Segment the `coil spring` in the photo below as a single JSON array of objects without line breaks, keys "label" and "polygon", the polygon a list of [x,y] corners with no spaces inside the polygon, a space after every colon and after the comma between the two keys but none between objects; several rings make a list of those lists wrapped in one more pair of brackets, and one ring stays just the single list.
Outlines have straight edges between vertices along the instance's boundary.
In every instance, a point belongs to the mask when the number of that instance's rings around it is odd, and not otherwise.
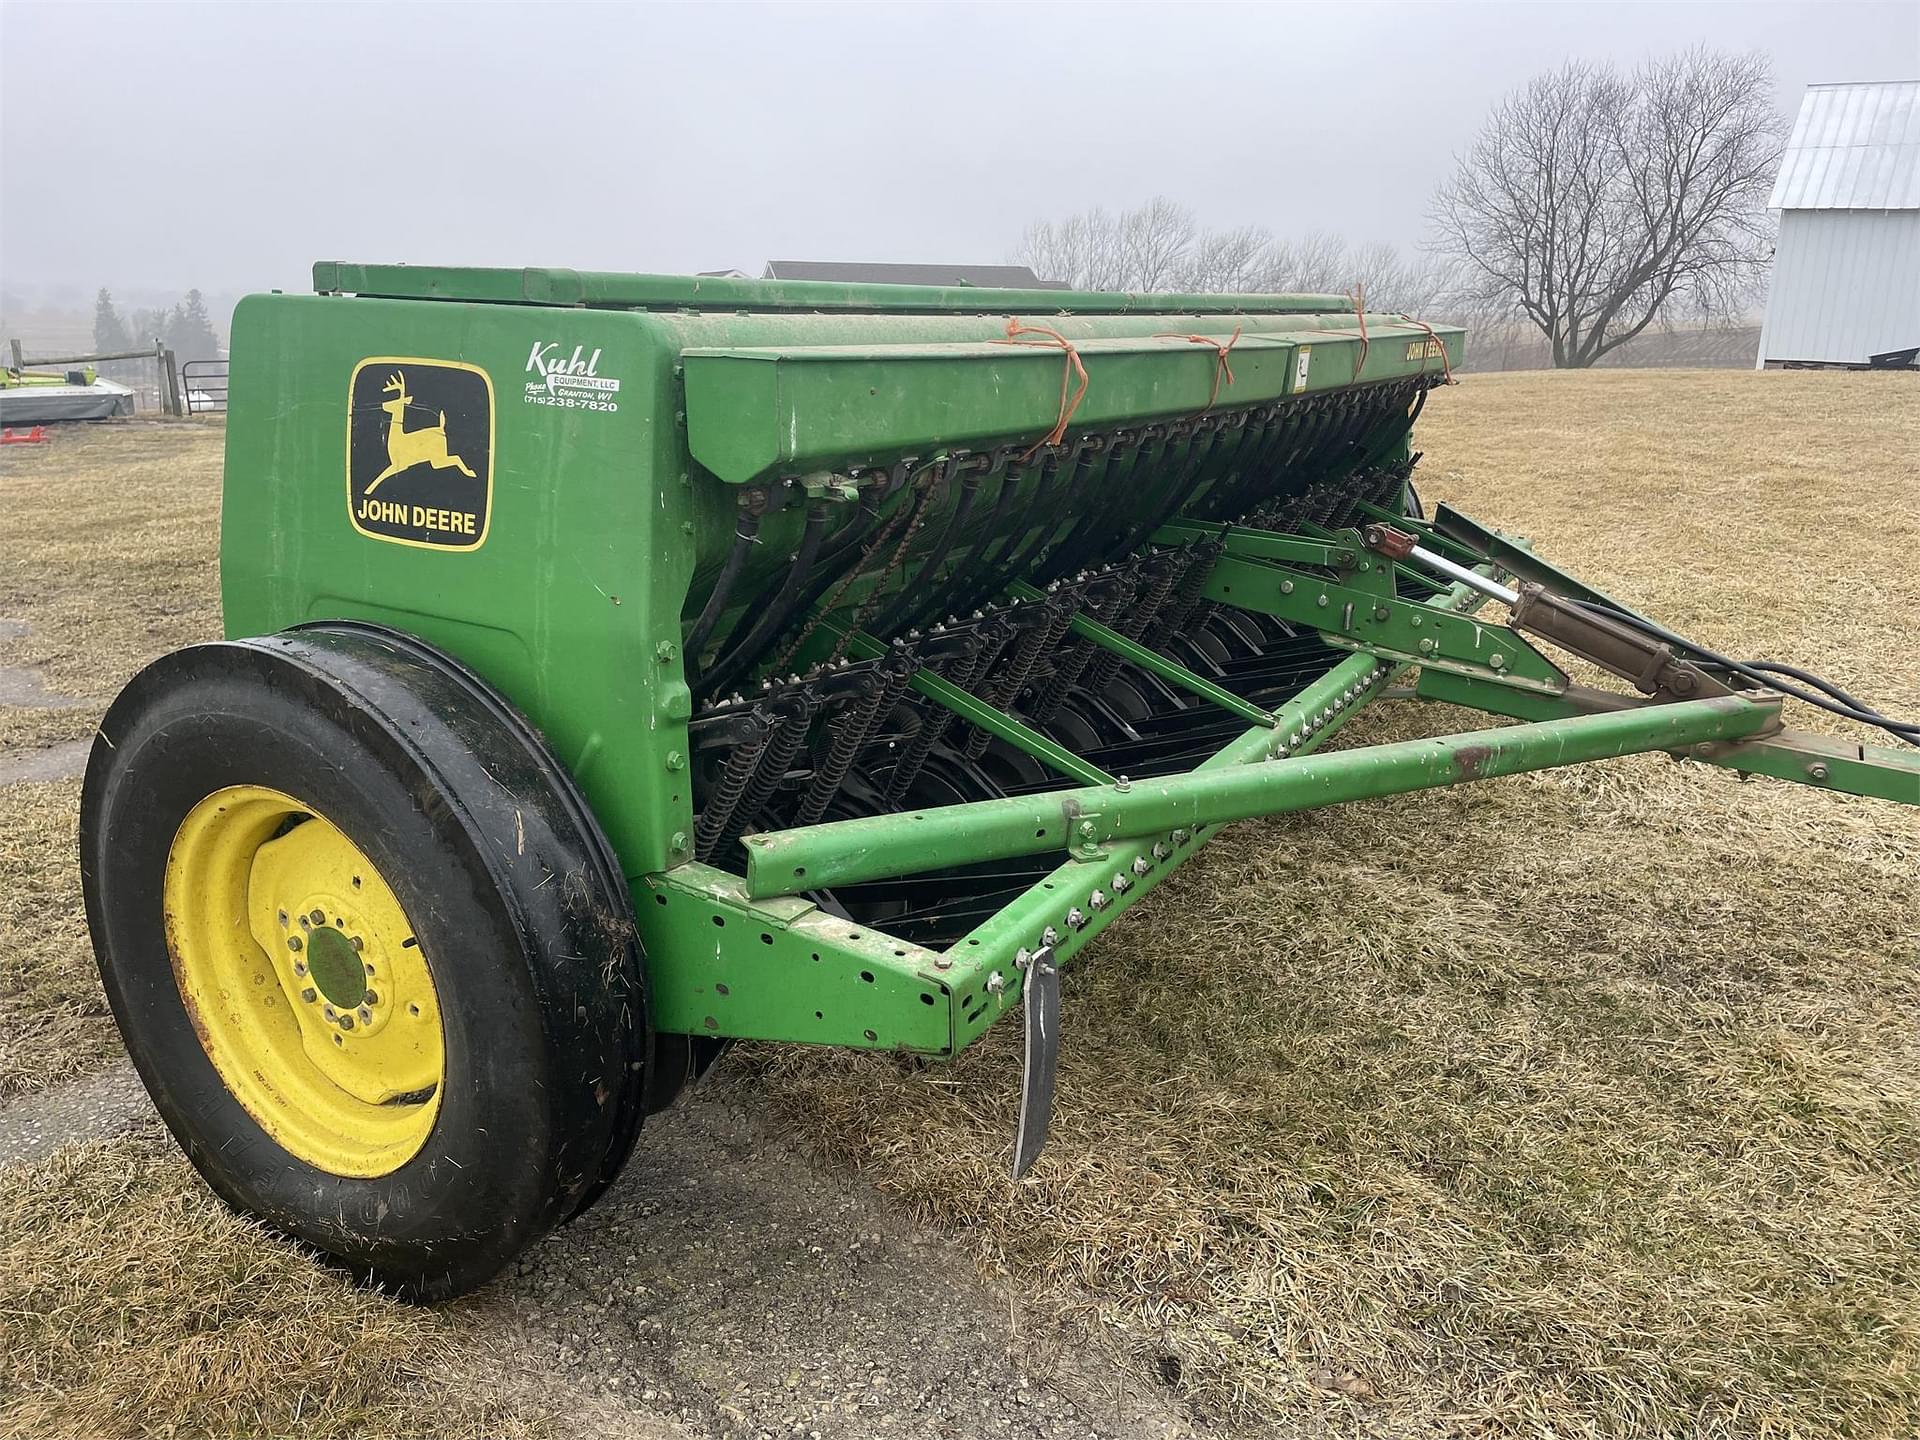
[{"label": "coil spring", "polygon": [[[1178,567],[1170,556],[1156,555],[1148,561],[1145,593],[1130,608],[1127,617],[1117,629],[1129,640],[1137,641],[1147,628],[1164,610],[1172,593]],[[1104,692],[1124,663],[1123,656],[1102,647],[1083,680],[1083,689],[1096,698]]]},{"label": "coil spring", "polygon": [[[982,700],[998,709],[1008,710],[1020,694],[1041,658],[1053,650],[1070,625],[1076,605],[1057,596],[1045,602],[1045,622],[1025,630],[1015,646],[1006,666],[983,692]],[[974,726],[963,745],[963,754],[970,760],[977,760],[984,754],[993,737],[989,731]]]},{"label": "coil spring", "polygon": [[840,788],[854,760],[865,747],[884,716],[892,710],[906,690],[918,666],[911,656],[896,650],[897,664],[892,659],[878,671],[875,691],[856,705],[852,705],[830,726],[832,737],[830,747],[797,811],[797,824],[814,824],[821,818]]},{"label": "coil spring", "polygon": [[[1060,653],[1054,672],[1043,685],[1029,713],[1029,717],[1037,726],[1048,722],[1078,683],[1082,674],[1094,656],[1095,648],[1092,642],[1082,639],[1074,642]],[[1132,589],[1131,584],[1116,584],[1108,596],[1089,607],[1089,616],[1102,623],[1108,621],[1124,604]]]},{"label": "coil spring", "polygon": [[[889,777],[886,796],[889,803],[898,803],[917,778],[935,746],[945,734],[955,717],[952,712],[929,703],[922,711],[921,726]],[[946,678],[961,690],[969,690],[1005,645],[1004,635],[998,648],[991,645],[987,637],[975,631],[973,644]]]},{"label": "coil spring", "polygon": [[764,754],[771,735],[771,725],[764,711],[756,709],[753,717],[760,727],[755,738],[740,743],[729,754],[712,792],[703,806],[695,827],[695,857],[705,864],[711,860]]},{"label": "coil spring", "polygon": [[1207,540],[1188,547],[1184,554],[1184,562],[1176,583],[1173,603],[1147,634],[1143,643],[1156,650],[1174,636],[1187,632],[1191,621],[1203,603],[1204,586],[1213,562],[1225,548],[1220,540]]},{"label": "coil spring", "polygon": [[820,701],[812,688],[803,687],[782,696],[767,708],[775,714],[773,729],[735,809],[726,819],[718,845],[722,849],[735,840],[757,819],[783,778],[792,760],[804,742]]}]

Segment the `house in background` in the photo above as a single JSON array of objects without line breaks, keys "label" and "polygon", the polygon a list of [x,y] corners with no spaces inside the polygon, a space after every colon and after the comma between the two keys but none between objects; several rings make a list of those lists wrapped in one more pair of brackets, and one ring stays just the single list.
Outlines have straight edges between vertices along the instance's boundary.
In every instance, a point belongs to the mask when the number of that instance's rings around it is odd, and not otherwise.
[{"label": "house in background", "polygon": [[1876,357],[1920,347],[1920,80],[1811,85],[1803,101],[1769,204],[1781,218],[1761,345],[1759,366],[1818,365],[1866,366]]}]

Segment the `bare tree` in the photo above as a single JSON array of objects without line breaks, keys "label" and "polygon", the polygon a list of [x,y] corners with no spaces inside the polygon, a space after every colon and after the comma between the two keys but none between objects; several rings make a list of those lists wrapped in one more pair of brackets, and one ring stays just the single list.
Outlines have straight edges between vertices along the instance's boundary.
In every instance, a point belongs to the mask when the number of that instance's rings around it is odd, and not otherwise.
[{"label": "bare tree", "polygon": [[1348,294],[1361,287],[1371,310],[1414,310],[1434,293],[1433,267],[1382,244],[1353,250],[1341,237],[1315,230],[1297,240],[1279,241],[1263,226],[1245,226],[1221,230],[1203,229],[1189,209],[1157,197],[1138,208],[1116,214],[1098,209],[1028,227],[1013,257],[1045,278],[1061,280],[1078,289],[1218,293],[1294,292]]},{"label": "bare tree", "polygon": [[1311,231],[1299,239],[1271,242],[1269,250],[1269,265],[1263,288],[1275,291],[1307,293],[1345,293],[1353,287],[1354,279],[1349,270],[1346,241],[1327,232]]},{"label": "bare tree", "polygon": [[1144,291],[1169,289],[1176,283],[1194,245],[1198,227],[1190,210],[1157,196],[1136,209],[1113,214],[1099,207],[1058,222],[1039,222],[1027,228],[1014,257],[1045,278],[1061,280],[1079,290]]},{"label": "bare tree", "polygon": [[1245,226],[1234,229],[1204,232],[1192,247],[1180,278],[1181,286],[1200,293],[1247,293],[1267,288],[1272,264],[1272,237],[1261,227]]},{"label": "bare tree", "polygon": [[1172,288],[1184,272],[1198,229],[1191,211],[1159,196],[1121,217],[1122,252],[1129,260],[1126,289],[1156,292]]},{"label": "bare tree", "polygon": [[1749,303],[1770,254],[1770,226],[1764,206],[1785,129],[1772,104],[1771,64],[1760,55],[1734,56],[1694,49],[1623,75],[1612,68],[1571,62],[1502,100],[1435,200],[1435,252],[1450,263],[1452,308],[1483,315],[1516,314],[1545,335],[1555,367],[1586,367],[1664,317],[1684,313],[1705,319],[1729,316]]}]

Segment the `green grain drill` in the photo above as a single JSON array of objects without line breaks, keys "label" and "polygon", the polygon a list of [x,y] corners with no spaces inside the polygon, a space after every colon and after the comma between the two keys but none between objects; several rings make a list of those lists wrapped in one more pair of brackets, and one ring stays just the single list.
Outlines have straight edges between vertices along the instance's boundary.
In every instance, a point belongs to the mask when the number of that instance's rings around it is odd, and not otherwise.
[{"label": "green grain drill", "polygon": [[[1043,1144],[1060,1036],[1060,970],[1231,821],[1645,751],[1897,802],[1920,803],[1914,753],[1782,731],[1783,692],[1919,738],[1821,681],[1708,653],[1560,572],[1520,543],[1414,496],[1412,425],[1463,356],[1463,333],[1321,296],[1125,295],[320,264],[313,296],[252,296],[236,313],[221,545],[226,641],[169,654],[134,679],[103,721],[86,778],[81,840],[88,915],[108,994],[138,1069],[177,1139],[220,1195],[371,1279],[424,1300],[465,1292],[596,1198],[623,1169],[640,1128],[736,1037],[951,1057],[1017,1010],[1028,1040],[1016,1175]],[[1480,732],[1364,748],[1335,744],[1343,725],[1382,696],[1417,692],[1501,717]],[[1605,691],[1573,685],[1550,650],[1591,661],[1623,682]]]}]

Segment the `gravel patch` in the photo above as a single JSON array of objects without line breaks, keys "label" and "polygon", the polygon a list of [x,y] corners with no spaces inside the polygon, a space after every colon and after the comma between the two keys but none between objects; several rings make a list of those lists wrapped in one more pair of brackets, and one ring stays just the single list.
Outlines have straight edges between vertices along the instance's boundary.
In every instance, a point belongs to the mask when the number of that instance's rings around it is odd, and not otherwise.
[{"label": "gravel patch", "polygon": [[[625,1176],[588,1215],[531,1251],[505,1279],[453,1311],[490,1357],[514,1356],[504,1368],[474,1375],[510,1394],[540,1396],[574,1437],[797,1437],[801,1440],[1001,1440],[1182,1440],[1195,1435],[1168,1394],[1150,1387],[1098,1336],[1032,1329],[1014,1299],[982,1280],[965,1245],[929,1234],[852,1172],[815,1163],[761,1119],[762,1091],[723,1064],[711,1082],[676,1108],[650,1120]],[[124,1061],[0,1108],[0,1168],[38,1163],[68,1145],[128,1133],[154,1117],[132,1065]]]},{"label": "gravel patch", "polygon": [[20,1098],[0,1109],[0,1168],[36,1163],[73,1144],[117,1136],[154,1117],[152,1106],[130,1062],[124,1060],[81,1078]]},{"label": "gravel patch", "polygon": [[504,1347],[537,1357],[599,1396],[675,1417],[697,1432],[822,1440],[1087,1437],[1166,1440],[1194,1435],[1167,1393],[1147,1387],[1098,1337],[1032,1330],[1009,1295],[983,1282],[964,1244],[930,1235],[853,1173],[815,1164],[764,1122],[759,1086],[727,1072],[725,1064],[699,1094],[650,1122],[624,1178],[588,1215],[541,1245],[482,1300],[489,1332],[505,1328]]},{"label": "gravel patch", "polygon": [[81,777],[84,772],[91,746],[91,739],[78,739],[34,749],[0,751],[0,784],[23,782],[41,782]]}]

